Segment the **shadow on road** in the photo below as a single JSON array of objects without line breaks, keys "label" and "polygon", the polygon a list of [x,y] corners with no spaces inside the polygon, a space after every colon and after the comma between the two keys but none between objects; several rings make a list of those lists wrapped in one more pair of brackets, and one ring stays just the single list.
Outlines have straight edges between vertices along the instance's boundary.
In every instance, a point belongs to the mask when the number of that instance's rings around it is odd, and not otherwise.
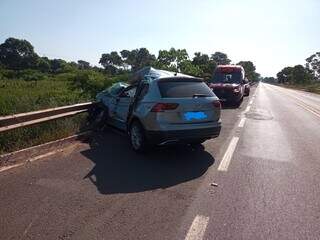
[{"label": "shadow on road", "polygon": [[222,109],[234,109],[241,108],[243,101],[242,99],[240,103],[224,102],[222,102],[221,105]]},{"label": "shadow on road", "polygon": [[96,186],[99,192],[103,194],[124,193],[130,193],[151,190],[161,188],[165,188],[198,178],[203,175],[214,162],[214,158],[202,148],[200,149],[193,149],[189,147],[178,146],[169,148],[155,149],[144,155],[137,154],[131,150],[129,143],[126,137],[122,136],[107,129],[107,132],[95,136],[90,149],[82,152],[83,155],[95,163],[94,168],[83,178],[89,178]]}]

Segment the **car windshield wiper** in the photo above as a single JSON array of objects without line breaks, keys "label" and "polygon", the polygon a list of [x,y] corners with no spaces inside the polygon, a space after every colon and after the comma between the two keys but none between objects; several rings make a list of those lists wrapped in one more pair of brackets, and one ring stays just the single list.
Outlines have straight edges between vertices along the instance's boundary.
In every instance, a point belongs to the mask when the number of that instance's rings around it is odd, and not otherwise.
[{"label": "car windshield wiper", "polygon": [[194,94],[193,97],[194,98],[205,97],[209,97],[205,94]]}]

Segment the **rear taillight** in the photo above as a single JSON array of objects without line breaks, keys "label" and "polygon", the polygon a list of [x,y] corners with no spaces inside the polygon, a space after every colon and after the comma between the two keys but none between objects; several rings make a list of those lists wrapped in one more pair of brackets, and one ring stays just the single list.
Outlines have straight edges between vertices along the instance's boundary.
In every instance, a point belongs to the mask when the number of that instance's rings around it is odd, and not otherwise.
[{"label": "rear taillight", "polygon": [[159,103],[155,104],[151,110],[151,112],[162,112],[166,110],[173,110],[177,108],[179,104],[175,103]]},{"label": "rear taillight", "polygon": [[213,106],[216,108],[221,109],[221,104],[219,100],[215,100],[214,102],[213,100]]}]

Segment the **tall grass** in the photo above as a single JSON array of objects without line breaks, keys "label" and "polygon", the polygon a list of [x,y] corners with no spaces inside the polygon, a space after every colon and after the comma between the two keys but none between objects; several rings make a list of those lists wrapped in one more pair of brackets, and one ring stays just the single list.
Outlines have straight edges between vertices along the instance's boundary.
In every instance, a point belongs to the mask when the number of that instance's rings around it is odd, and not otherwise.
[{"label": "tall grass", "polygon": [[277,84],[277,85],[286,87],[294,89],[301,90],[313,93],[320,94],[320,82],[310,82],[312,83],[298,84]]},{"label": "tall grass", "polygon": [[[0,116],[32,111],[61,106],[79,103],[93,100],[96,93],[111,85],[113,83],[120,80],[122,81],[127,79],[126,75],[111,78],[99,72],[87,71],[77,71],[77,72],[58,74],[59,75],[46,75],[41,77],[41,80],[32,80],[24,76],[28,80],[18,79],[0,79]],[[70,118],[57,120],[40,124],[35,126],[18,129],[3,133],[0,133],[0,154],[43,143],[71,135],[85,128],[87,114],[81,114]]]},{"label": "tall grass", "polygon": [[53,121],[47,122],[32,126],[23,128],[20,128],[5,132],[0,134],[0,154],[10,152],[24,148],[51,141],[69,136],[82,130],[85,130],[87,114],[83,113],[69,118],[63,119],[58,119]]},{"label": "tall grass", "polygon": [[80,90],[73,89],[75,90],[71,91],[70,88],[70,82],[66,81],[55,81],[51,80],[33,81],[14,80],[0,80],[0,115],[5,115],[24,112],[65,105],[86,101],[90,97],[81,94]]}]

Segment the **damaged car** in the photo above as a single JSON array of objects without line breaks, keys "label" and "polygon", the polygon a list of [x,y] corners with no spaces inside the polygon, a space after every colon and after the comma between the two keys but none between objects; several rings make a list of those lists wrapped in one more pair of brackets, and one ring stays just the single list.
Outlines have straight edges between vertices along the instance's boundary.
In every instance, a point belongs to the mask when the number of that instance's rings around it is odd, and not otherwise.
[{"label": "damaged car", "polygon": [[151,67],[145,67],[133,75],[128,83],[117,83],[97,95],[97,100],[100,104],[100,112],[99,117],[102,122],[122,130],[128,134],[132,148],[138,152],[142,152],[151,146],[160,145],[158,146],[180,143],[198,145],[209,139],[218,137],[221,129],[220,114],[221,108],[220,101],[202,79],[178,73],[155,69]]}]

